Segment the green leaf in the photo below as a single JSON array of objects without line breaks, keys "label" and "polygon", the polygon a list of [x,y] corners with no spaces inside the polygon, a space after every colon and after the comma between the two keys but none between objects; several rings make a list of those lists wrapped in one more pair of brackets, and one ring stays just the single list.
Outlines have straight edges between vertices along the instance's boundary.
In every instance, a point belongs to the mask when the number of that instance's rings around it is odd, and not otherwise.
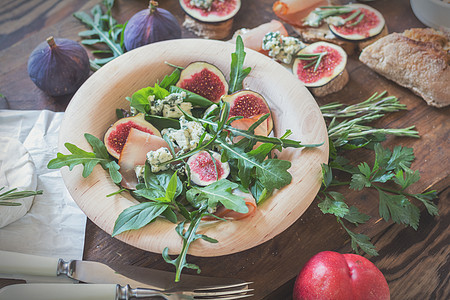
[{"label": "green leaf", "polygon": [[369,187],[371,186],[371,182],[370,181],[365,175],[358,173],[354,174],[353,173],[350,185],[350,189],[358,190],[362,190],[365,187]]},{"label": "green leaf", "polygon": [[126,231],[131,230],[135,230],[143,227],[147,225],[153,221],[165,211],[169,206],[166,204],[155,202],[144,202],[139,204],[132,206],[126,209],[120,214],[115,223],[113,231],[112,236],[114,236]]},{"label": "green leaf", "polygon": [[288,161],[273,159],[268,159],[261,162],[254,156],[258,153],[254,152],[247,153],[242,149],[234,145],[231,145],[218,139],[218,140],[224,151],[226,156],[232,159],[236,159],[238,162],[238,167],[239,171],[238,174],[244,188],[248,188],[251,182],[254,170],[256,180],[260,181],[270,194],[274,189],[278,189],[290,183],[292,179],[291,174],[287,171],[292,164]]},{"label": "green leaf", "polygon": [[182,222],[176,226],[176,231],[180,236],[183,240],[183,244],[181,252],[175,259],[171,259],[168,254],[169,250],[167,247],[164,249],[162,254],[163,258],[166,262],[174,265],[176,269],[175,278],[175,282],[180,282],[181,273],[184,268],[188,268],[192,269],[197,270],[197,273],[200,273],[200,269],[197,265],[193,264],[187,263],[186,258],[188,250],[190,246],[194,241],[198,239],[202,239],[208,242],[217,242],[217,240],[208,237],[204,235],[198,234],[196,232],[202,218],[206,214],[207,206],[204,201],[197,210],[192,212],[189,216],[190,221],[189,227],[184,231],[185,222]]},{"label": "green leaf", "polygon": [[179,129],[180,125],[179,120],[171,118],[164,117],[155,115],[145,115],[145,120],[149,122],[154,126],[160,131],[165,128],[170,128]]},{"label": "green leaf", "polygon": [[86,133],[84,135],[85,138],[91,146],[95,155],[97,158],[108,159],[110,157],[106,147],[102,141],[96,137],[90,134]]},{"label": "green leaf", "polygon": [[351,238],[351,246],[353,250],[357,253],[358,253],[358,245],[361,249],[361,250],[368,254],[373,256],[377,256],[379,255],[375,248],[375,246],[370,242],[370,238],[367,236],[363,234],[357,234],[351,231],[343,224],[342,220],[338,219],[339,222],[349,235]]},{"label": "green leaf", "polygon": [[362,163],[358,166],[358,168],[362,175],[363,174],[366,178],[370,178],[370,177],[372,173],[371,169],[370,168],[366,162]]},{"label": "green leaf", "polygon": [[379,189],[378,188],[379,196],[379,211],[380,217],[384,218],[385,221],[387,221],[391,218],[396,223],[408,225],[412,227],[417,230],[419,224],[420,210],[414,205],[403,195],[395,195],[389,194]]},{"label": "green leaf", "polygon": [[403,147],[399,146],[395,146],[393,150],[392,155],[388,162],[388,166],[387,169],[390,170],[395,170],[404,169],[406,166],[408,169],[415,158],[412,148]]},{"label": "green leaf", "polygon": [[[150,200],[156,200],[161,201],[161,199],[166,199],[165,202],[170,202],[180,195],[182,191],[182,183],[176,174],[170,171],[161,172],[157,173],[152,173],[149,166],[145,164],[144,175],[144,180],[145,184],[143,188],[140,188],[134,191],[135,194]],[[168,196],[174,198],[166,198]]]},{"label": "green leaf", "polygon": [[243,65],[246,54],[244,50],[244,45],[241,36],[238,35],[236,39],[236,48],[235,52],[231,54],[232,59],[231,62],[230,80],[229,85],[229,95],[239,90],[243,89],[243,81],[250,72],[251,68],[249,67],[243,70]]},{"label": "green leaf", "polygon": [[325,188],[326,189],[331,183],[333,179],[332,168],[332,167],[326,164],[322,164],[322,183]]},{"label": "green leaf", "polygon": [[87,152],[70,143],[66,143],[65,146],[72,154],[66,155],[61,153],[57,153],[57,157],[48,162],[47,168],[52,169],[58,169],[67,166],[71,170],[77,165],[82,165],[83,169],[82,176],[85,178],[91,174],[95,166],[99,163],[104,169],[108,169],[112,180],[117,184],[121,182],[122,177],[118,170],[120,167],[107,153],[103,142],[94,136],[89,134],[85,134],[85,137],[93,148],[94,152]]},{"label": "green leaf", "polygon": [[437,194],[434,190],[422,194],[418,194],[412,195],[413,197],[422,202],[425,206],[429,214],[435,216],[435,215],[439,215],[438,208],[432,201],[433,200],[437,198]]},{"label": "green leaf", "polygon": [[343,201],[345,197],[341,194],[336,192],[329,192],[330,197],[327,195],[323,201],[318,204],[318,206],[324,214],[328,214],[326,213],[332,214],[338,217],[344,217],[349,211],[347,204]]},{"label": "green leaf", "polygon": [[145,113],[149,113],[150,107],[149,96],[155,96],[155,99],[160,100],[158,99],[163,99],[170,94],[166,89],[162,88],[157,84],[153,87],[149,87],[143,88],[132,94],[130,105],[140,112]]},{"label": "green leaf", "polygon": [[248,209],[243,198],[232,193],[232,189],[238,188],[238,184],[230,181],[226,179],[222,179],[202,188],[198,187],[194,187],[187,192],[186,195],[187,199],[195,206],[198,206],[199,202],[207,201],[209,208],[213,208],[217,207],[218,203],[221,203],[225,208],[233,210],[240,213],[247,213]]},{"label": "green leaf", "polygon": [[204,107],[208,107],[215,103],[197,94],[174,85],[173,85],[169,88],[170,93],[178,93],[185,92],[187,97],[183,100],[186,102],[190,102],[193,106]]},{"label": "green leaf", "polygon": [[161,88],[167,89],[176,84],[178,81],[180,77],[181,71],[179,68],[176,68],[170,75],[166,75],[160,83],[161,84],[159,84]]},{"label": "green leaf", "polygon": [[362,224],[367,222],[371,217],[368,215],[362,213],[354,206],[350,206],[348,212],[344,217],[346,220],[356,225],[357,224]]},{"label": "green leaf", "polygon": [[413,171],[407,167],[404,168],[406,169],[400,169],[396,172],[395,176],[394,181],[396,184],[400,185],[402,190],[406,189],[406,188],[420,180],[420,174],[418,170],[414,171]]}]

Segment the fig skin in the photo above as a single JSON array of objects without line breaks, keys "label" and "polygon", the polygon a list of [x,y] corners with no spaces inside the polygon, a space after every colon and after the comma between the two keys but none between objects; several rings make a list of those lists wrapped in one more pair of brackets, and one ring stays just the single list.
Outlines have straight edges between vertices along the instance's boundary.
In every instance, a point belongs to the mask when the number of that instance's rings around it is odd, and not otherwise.
[{"label": "fig skin", "polygon": [[169,11],[157,7],[158,3],[155,1],[150,1],[149,8],[140,11],[131,17],[126,26],[124,33],[124,44],[127,51],[152,43],[160,41],[181,38],[181,28],[177,20]]},{"label": "fig skin", "polygon": [[48,39],[37,46],[32,52],[28,60],[27,70],[30,77],[37,87],[50,96],[61,96],[74,93],[84,82],[90,76],[90,65],[89,58],[85,49],[75,41],[68,39],[64,39],[49,37]]}]

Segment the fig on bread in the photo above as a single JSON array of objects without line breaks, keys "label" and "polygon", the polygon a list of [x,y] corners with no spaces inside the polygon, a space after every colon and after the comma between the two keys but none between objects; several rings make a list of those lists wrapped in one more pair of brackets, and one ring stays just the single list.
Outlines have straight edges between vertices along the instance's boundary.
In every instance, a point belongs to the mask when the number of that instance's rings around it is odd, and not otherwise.
[{"label": "fig on bread", "polygon": [[185,20],[183,24],[184,27],[198,36],[206,38],[217,39],[223,39],[230,36],[233,22],[233,18],[239,10],[241,6],[241,0],[179,0],[180,5],[185,13]]},{"label": "fig on bread", "polygon": [[347,55],[343,48],[335,44],[324,42],[317,42],[306,47],[297,53],[297,57],[294,62],[292,70],[299,80],[305,84],[315,96],[324,96],[339,91],[347,84],[349,77],[346,67],[347,61]]},{"label": "fig on bread", "polygon": [[[388,33],[384,18],[381,13],[368,5],[360,4],[350,4],[342,6],[322,6],[318,5],[311,10],[309,14],[303,18],[300,25],[298,21],[289,23],[304,42],[309,43],[324,41],[336,44],[342,47],[349,55],[353,53],[358,49],[360,50],[371,43]],[[274,4],[274,11],[276,7]]]}]

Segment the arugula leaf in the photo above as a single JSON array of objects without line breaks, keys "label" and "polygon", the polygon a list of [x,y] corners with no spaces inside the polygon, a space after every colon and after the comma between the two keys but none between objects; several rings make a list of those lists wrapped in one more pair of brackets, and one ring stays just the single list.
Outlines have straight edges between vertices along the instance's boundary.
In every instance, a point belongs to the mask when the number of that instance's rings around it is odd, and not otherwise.
[{"label": "arugula leaf", "polygon": [[230,80],[229,85],[229,95],[239,90],[243,89],[243,81],[248,74],[250,73],[251,69],[250,67],[243,69],[243,65],[246,54],[244,50],[244,46],[242,38],[239,34],[236,39],[236,48],[235,52],[231,54],[232,59],[231,62]]},{"label": "arugula leaf", "polygon": [[247,213],[248,209],[243,198],[232,193],[232,189],[238,188],[239,185],[226,179],[222,179],[202,188],[198,187],[193,187],[187,191],[186,196],[189,202],[198,207],[200,202],[207,201],[209,208],[213,208],[217,207],[218,203],[221,203],[225,208],[233,210],[240,213]]},{"label": "arugula leaf", "polygon": [[97,70],[103,65],[115,58],[121,55],[125,52],[123,40],[123,34],[126,24],[118,24],[117,22],[112,16],[111,10],[114,4],[114,0],[104,0],[103,3],[106,8],[106,13],[103,13],[102,9],[99,4],[94,6],[91,11],[92,17],[86,13],[81,11],[73,13],[73,16],[86,25],[90,29],[85,31],[80,32],[79,36],[83,38],[81,44],[88,45],[104,44],[110,49],[106,50],[101,50],[93,51],[94,54],[100,53],[103,54],[110,54],[111,56],[104,58],[97,58],[91,61],[91,67],[93,70]]},{"label": "arugula leaf", "polygon": [[112,180],[117,184],[121,182],[122,177],[118,170],[120,167],[115,161],[111,159],[102,141],[94,136],[86,133],[84,136],[91,146],[94,152],[87,152],[70,143],[66,143],[65,147],[73,154],[65,155],[61,153],[57,153],[57,158],[53,159],[48,163],[47,168],[52,169],[57,169],[66,166],[71,170],[77,165],[81,164],[84,168],[83,169],[82,176],[85,178],[91,174],[95,165],[100,164],[105,170],[108,169]]},{"label": "arugula leaf", "polygon": [[255,176],[256,180],[260,181],[270,194],[274,189],[278,189],[290,183],[292,179],[292,175],[287,170],[291,167],[291,162],[277,159],[268,159],[261,162],[254,156],[258,153],[256,152],[251,152],[247,153],[242,149],[234,145],[231,145],[219,139],[217,139],[227,157],[229,158],[238,160],[238,167],[239,169],[238,174],[244,188],[249,188],[253,172],[255,169]]},{"label": "arugula leaf", "polygon": [[194,264],[187,263],[186,258],[189,247],[194,241],[198,239],[202,239],[208,242],[217,243],[218,241],[214,239],[201,234],[197,234],[197,229],[203,216],[207,215],[207,206],[206,202],[203,202],[198,209],[189,214],[189,218],[190,222],[188,229],[184,229],[185,225],[185,221],[178,224],[176,231],[183,240],[183,244],[181,253],[175,259],[171,259],[168,253],[170,248],[165,248],[162,253],[163,258],[166,262],[174,265],[176,269],[175,282],[180,282],[181,273],[184,268],[188,268],[192,269],[197,270],[197,274],[201,272],[200,268]]},{"label": "arugula leaf", "polygon": [[187,97],[183,100],[186,102],[190,102],[193,106],[204,107],[208,107],[214,104],[215,103],[206,98],[195,93],[173,85],[169,88],[170,93],[178,93],[185,92]]},{"label": "arugula leaf", "polygon": [[118,217],[115,224],[112,234],[114,236],[126,231],[131,230],[135,230],[143,227],[147,225],[161,215],[165,210],[169,208],[168,204],[157,202],[144,202],[139,204],[131,206],[123,211]]},{"label": "arugula leaf", "polygon": [[166,75],[160,83],[159,85],[160,87],[165,89],[169,88],[177,83],[180,77],[181,72],[180,68],[175,68],[175,69],[170,75]]}]

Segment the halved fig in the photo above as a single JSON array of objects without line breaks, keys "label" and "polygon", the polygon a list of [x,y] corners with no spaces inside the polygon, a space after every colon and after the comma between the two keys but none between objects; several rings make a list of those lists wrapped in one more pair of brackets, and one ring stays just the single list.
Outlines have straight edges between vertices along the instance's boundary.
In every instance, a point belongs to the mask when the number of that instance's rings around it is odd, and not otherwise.
[{"label": "halved fig", "polygon": [[[356,41],[364,40],[375,36],[382,32],[385,26],[385,21],[383,15],[377,10],[367,5],[361,4],[349,4],[348,6],[355,9],[351,12],[340,16],[344,19],[348,18],[354,14],[357,16],[343,24],[345,25],[337,26],[330,24],[329,27],[332,33],[339,37],[347,40]],[[355,14],[358,12],[359,10],[359,14]]]},{"label": "halved fig", "polygon": [[207,99],[216,103],[219,102],[222,96],[227,94],[228,88],[228,84],[222,72],[215,66],[206,62],[193,62],[186,67],[180,74],[180,78],[176,85],[177,86],[202,96]]},{"label": "halved fig", "polygon": [[241,4],[241,0],[233,0],[211,1],[200,1],[202,5],[196,6],[195,1],[189,0],[179,0],[181,6],[185,13],[197,20],[204,22],[211,22],[209,23],[222,22],[230,19],[239,11]]},{"label": "halved fig", "polygon": [[227,178],[230,172],[230,168],[228,162],[221,162],[221,156],[219,153],[211,151],[201,151],[191,156],[190,156],[187,162],[190,170],[192,182],[200,186],[206,186],[215,182],[221,179]]},{"label": "halved fig", "polygon": [[[229,117],[239,116],[243,116],[245,118],[250,118],[256,116],[265,114],[270,113],[270,109],[266,101],[263,96],[256,92],[249,90],[242,90],[223,97],[223,101],[230,103],[230,110]],[[273,121],[271,116],[269,116],[266,121],[267,121],[267,133],[270,133],[273,127]]]},{"label": "halved fig", "polygon": [[153,126],[153,125],[146,121],[143,114],[139,113],[137,115],[120,119],[113,124],[106,132],[104,138],[104,143],[106,147],[108,152],[114,157],[118,159],[125,144],[131,128],[134,128],[147,133],[161,137],[160,131]]},{"label": "halved fig", "polygon": [[[347,55],[345,51],[339,46],[325,42],[317,42],[306,47],[297,53],[297,56],[303,56],[303,58],[297,57],[294,62],[293,67],[293,73],[297,75],[298,79],[304,83],[308,87],[320,87],[327,84],[342,73],[346,71]],[[318,61],[317,67],[316,69],[316,64]]]},{"label": "halved fig", "polygon": [[167,142],[159,136],[148,133],[132,127],[130,130],[119,159],[120,172],[122,176],[122,180],[121,185],[126,188],[131,189],[135,189],[138,182],[135,170],[136,166],[144,165],[146,161],[146,154],[150,151],[154,151],[164,147],[168,147]]}]

